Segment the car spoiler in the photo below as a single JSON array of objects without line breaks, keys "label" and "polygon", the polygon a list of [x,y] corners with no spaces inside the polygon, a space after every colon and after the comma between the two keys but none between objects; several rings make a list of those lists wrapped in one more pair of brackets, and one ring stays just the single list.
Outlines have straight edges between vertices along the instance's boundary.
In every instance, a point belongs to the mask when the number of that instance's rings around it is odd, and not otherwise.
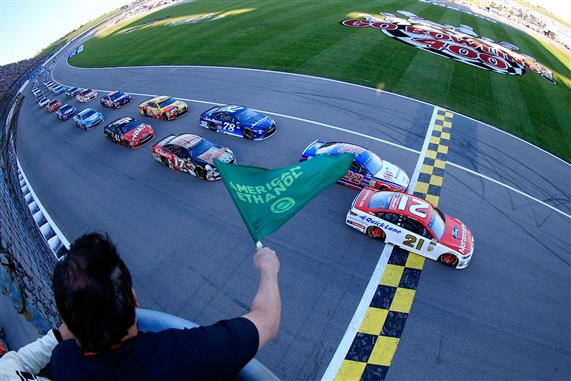
[{"label": "car spoiler", "polygon": [[304,150],[302,154],[302,156],[306,157],[310,156],[314,156],[316,152],[321,146],[325,144],[325,142],[319,140],[315,140],[307,146]]},{"label": "car spoiler", "polygon": [[219,106],[214,106],[208,109],[201,114],[205,114],[213,112],[215,109],[219,109],[224,106],[217,105]]},{"label": "car spoiler", "polygon": [[178,135],[172,134],[170,134],[161,140],[157,143],[154,145],[162,147],[163,145]]}]

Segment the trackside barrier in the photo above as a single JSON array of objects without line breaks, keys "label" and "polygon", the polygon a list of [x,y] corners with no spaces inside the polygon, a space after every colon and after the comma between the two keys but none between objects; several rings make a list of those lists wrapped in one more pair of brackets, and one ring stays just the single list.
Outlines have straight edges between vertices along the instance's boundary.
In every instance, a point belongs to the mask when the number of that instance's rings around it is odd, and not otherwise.
[{"label": "trackside barrier", "polygon": [[[139,330],[147,332],[156,332],[162,330],[172,328],[179,329],[199,327],[198,325],[182,318],[157,311],[142,309],[137,309],[137,325]],[[253,359],[243,368],[234,380],[237,381],[279,381],[279,379],[267,368],[255,359]]]},{"label": "trackside barrier", "polygon": [[[47,240],[37,226],[26,200],[28,187],[22,185],[16,155],[16,139],[18,115],[23,99],[20,86],[26,82],[27,73],[20,77],[6,93],[0,103],[0,119],[2,131],[0,146],[0,288],[3,294],[7,295],[16,310],[34,325],[39,332],[44,333],[60,322],[51,290],[51,275],[57,259],[49,245],[50,240],[54,243],[48,228],[44,225],[43,230],[49,238]],[[36,202],[31,208],[38,207]]]}]

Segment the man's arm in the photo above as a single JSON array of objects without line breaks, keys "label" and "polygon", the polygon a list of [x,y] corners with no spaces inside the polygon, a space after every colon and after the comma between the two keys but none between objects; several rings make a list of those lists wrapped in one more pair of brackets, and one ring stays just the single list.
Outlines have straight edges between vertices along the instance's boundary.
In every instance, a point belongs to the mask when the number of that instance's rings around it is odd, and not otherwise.
[{"label": "man's arm", "polygon": [[51,330],[44,336],[16,351],[7,352],[0,360],[0,366],[2,375],[17,371],[26,372],[36,375],[47,365],[50,360],[52,352],[58,342],[72,337],[66,326],[62,325],[58,330]]},{"label": "man's arm", "polygon": [[259,345],[258,349],[262,347],[266,344],[277,334],[280,322],[281,310],[281,302],[278,284],[278,274],[280,265],[276,253],[268,247],[258,248],[254,258],[255,265],[260,271],[260,281],[258,290],[252,303],[250,312],[242,316],[249,320],[256,326],[259,336]]}]

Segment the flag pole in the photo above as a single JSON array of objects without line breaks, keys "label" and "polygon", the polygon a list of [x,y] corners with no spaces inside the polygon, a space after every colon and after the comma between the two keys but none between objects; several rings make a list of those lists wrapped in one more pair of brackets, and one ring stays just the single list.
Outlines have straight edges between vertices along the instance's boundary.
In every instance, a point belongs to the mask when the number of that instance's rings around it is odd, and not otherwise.
[{"label": "flag pole", "polygon": [[257,241],[256,243],[256,247],[259,248],[263,248],[263,243],[262,245],[261,241]]}]

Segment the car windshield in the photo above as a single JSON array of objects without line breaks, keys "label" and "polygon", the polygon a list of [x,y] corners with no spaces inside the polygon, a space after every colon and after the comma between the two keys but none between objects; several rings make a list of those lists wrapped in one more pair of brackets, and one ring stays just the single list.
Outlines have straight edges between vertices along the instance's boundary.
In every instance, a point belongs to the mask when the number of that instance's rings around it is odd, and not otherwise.
[{"label": "car windshield", "polygon": [[92,91],[88,89],[84,90],[79,93],[82,95],[86,95]]},{"label": "car windshield", "polygon": [[95,114],[95,111],[94,110],[90,110],[88,111],[83,114],[82,115],[83,119],[89,118],[90,117]]},{"label": "car windshield", "polygon": [[244,123],[256,117],[258,114],[254,111],[250,109],[244,109],[243,111],[236,115],[236,117],[239,123]]},{"label": "car windshield", "polygon": [[158,103],[158,106],[161,108],[163,108],[177,101],[173,98],[169,98],[163,101]]},{"label": "car windshield", "polygon": [[369,158],[364,164],[365,169],[369,172],[374,175],[376,174],[381,170],[382,166],[382,161],[379,156],[371,152],[369,152]]},{"label": "car windshield", "polygon": [[441,239],[445,229],[444,215],[436,208],[434,208],[433,211],[430,221],[428,225],[432,230],[438,239]]},{"label": "car windshield", "polygon": [[50,104],[48,105],[52,106],[57,104],[59,102],[56,100],[54,100],[48,103]]},{"label": "car windshield", "polygon": [[394,194],[393,193],[385,192],[378,192],[373,195],[369,201],[368,206],[371,209],[385,209],[385,210],[389,208],[390,202]]},{"label": "car windshield", "polygon": [[213,147],[213,144],[208,141],[204,139],[202,139],[202,141],[190,149],[189,149],[192,159],[195,159],[202,154],[208,150],[212,147]]},{"label": "car windshield", "polygon": [[121,132],[125,133],[129,131],[138,127],[141,123],[136,120],[134,120],[129,123],[121,126],[121,128],[120,126]]}]

